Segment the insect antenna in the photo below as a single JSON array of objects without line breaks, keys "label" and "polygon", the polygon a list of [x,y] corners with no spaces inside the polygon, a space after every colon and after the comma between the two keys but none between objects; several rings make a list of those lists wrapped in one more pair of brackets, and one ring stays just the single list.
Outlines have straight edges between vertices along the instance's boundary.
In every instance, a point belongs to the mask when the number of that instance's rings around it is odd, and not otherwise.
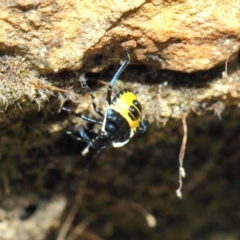
[{"label": "insect antenna", "polygon": [[126,55],[126,59],[122,64],[113,77],[109,84],[108,90],[108,94],[107,98],[109,106],[111,104],[111,100],[112,88],[115,83],[120,75],[130,62],[130,57],[127,51],[127,50],[125,51]]},{"label": "insect antenna", "polygon": [[101,147],[101,149],[100,147],[91,159],[90,161],[84,169],[83,172],[84,170],[82,177],[80,177],[79,182],[81,183],[85,181],[86,181],[88,175],[89,169],[92,165],[96,159],[103,150],[105,147]]},{"label": "insect antenna", "polygon": [[96,159],[98,157],[105,147],[106,146],[102,147],[99,149],[97,151],[91,159],[86,168],[84,168],[85,174],[86,172],[87,174],[89,169]]}]

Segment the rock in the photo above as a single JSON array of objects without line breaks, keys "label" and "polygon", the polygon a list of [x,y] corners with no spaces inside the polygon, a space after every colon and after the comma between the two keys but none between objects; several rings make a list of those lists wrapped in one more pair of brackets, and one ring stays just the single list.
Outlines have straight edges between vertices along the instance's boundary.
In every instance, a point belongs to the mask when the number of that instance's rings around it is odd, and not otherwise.
[{"label": "rock", "polygon": [[159,66],[159,68],[189,72],[208,69],[216,65],[224,63],[228,58],[235,55],[239,48],[240,42],[238,38],[240,31],[238,23],[240,19],[240,5],[234,1],[213,1],[207,0],[202,2],[188,1],[162,1],[154,0],[146,2],[142,0],[130,1],[67,1],[63,0],[55,1],[48,0],[34,1],[19,1],[0,2],[0,22],[1,26],[0,33],[0,48],[4,51],[13,51],[27,57],[35,67],[44,72],[48,73],[61,71],[66,69],[75,70],[81,67],[93,71],[98,71],[108,64],[119,63],[124,48],[131,48],[130,53],[132,62]]}]

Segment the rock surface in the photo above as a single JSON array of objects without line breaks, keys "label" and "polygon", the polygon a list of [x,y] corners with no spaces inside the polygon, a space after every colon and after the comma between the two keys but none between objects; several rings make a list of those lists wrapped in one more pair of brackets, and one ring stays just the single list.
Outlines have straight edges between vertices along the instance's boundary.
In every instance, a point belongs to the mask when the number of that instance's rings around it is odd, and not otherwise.
[{"label": "rock surface", "polygon": [[[136,1],[84,1],[18,0],[0,1],[0,128],[1,132],[0,163],[0,240],[63,239],[76,239],[80,236],[87,239],[158,239],[160,235],[165,240],[213,239],[220,234],[235,240],[239,238],[239,168],[239,130],[240,67],[239,60],[210,70],[187,73],[158,69],[165,68],[189,72],[210,67],[224,62],[239,50],[239,3],[232,1]],[[113,95],[122,88],[129,88],[137,95],[142,105],[144,121],[150,126],[146,134],[135,138],[120,149],[107,148],[92,167],[86,182],[82,184],[83,170],[91,159],[91,151],[85,157],[80,154],[86,145],[65,135],[67,126],[84,124],[82,120],[69,114],[58,112],[62,103],[76,112],[94,116],[91,99],[82,85],[86,79],[94,94],[97,106],[105,112],[106,106],[107,83],[117,70],[117,66],[106,68],[100,73],[92,73],[112,64],[119,65],[119,60],[123,58],[123,48],[128,48],[132,63],[144,63],[152,66],[136,65],[128,66],[114,86]],[[179,200],[175,194],[178,184],[178,156],[183,135],[181,120],[187,115],[188,138],[184,163],[187,174],[183,188],[183,199]],[[155,228],[150,224],[148,216],[157,222]],[[57,74],[41,76],[40,72]],[[71,71],[83,67],[80,71]],[[69,212],[72,220],[67,217]]]},{"label": "rock surface", "polygon": [[105,66],[119,61],[122,48],[131,48],[130,53],[132,62],[155,65],[161,68],[189,72],[206,69],[222,63],[238,51],[240,42],[239,36],[240,32],[240,5],[238,1],[224,0],[226,1],[208,0],[202,2],[190,1],[163,1],[159,0],[145,1],[141,0],[131,1],[69,1],[61,0],[55,1],[47,0],[35,1],[31,0],[25,1],[0,1],[0,48],[3,52],[10,51],[26,56],[34,66],[44,72],[57,72],[65,69],[74,70],[83,66],[92,71],[99,71]]}]

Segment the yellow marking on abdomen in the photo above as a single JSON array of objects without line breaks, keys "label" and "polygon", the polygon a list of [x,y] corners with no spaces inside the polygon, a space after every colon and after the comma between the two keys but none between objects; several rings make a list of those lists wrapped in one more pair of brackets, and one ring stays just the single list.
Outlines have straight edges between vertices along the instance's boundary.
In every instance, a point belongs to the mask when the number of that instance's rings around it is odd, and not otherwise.
[{"label": "yellow marking on abdomen", "polygon": [[[114,110],[120,114],[124,119],[126,119],[130,126],[131,130],[136,131],[140,123],[141,119],[141,112],[133,103],[134,100],[138,101],[135,95],[130,91],[124,90],[122,94],[120,94],[110,106],[109,108]],[[131,120],[133,119],[129,116],[129,110],[130,106],[134,107],[138,112],[140,117],[135,120]],[[132,114],[131,111],[130,114]]]}]

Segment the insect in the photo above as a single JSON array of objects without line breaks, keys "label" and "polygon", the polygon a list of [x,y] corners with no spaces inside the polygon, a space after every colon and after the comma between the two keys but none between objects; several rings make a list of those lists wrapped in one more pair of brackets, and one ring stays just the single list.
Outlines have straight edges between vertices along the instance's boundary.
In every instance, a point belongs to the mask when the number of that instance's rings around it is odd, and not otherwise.
[{"label": "insect", "polygon": [[99,116],[103,120],[99,120],[82,115],[78,115],[68,108],[62,107],[62,110],[70,113],[90,123],[102,125],[101,132],[95,137],[91,139],[88,134],[85,128],[81,126],[78,133],[79,137],[70,131],[66,132],[79,141],[85,142],[88,144],[86,148],[83,152],[85,155],[89,148],[90,147],[97,149],[94,159],[106,146],[120,147],[124,145],[138,132],[142,133],[146,132],[146,126],[142,119],[142,109],[140,104],[135,94],[131,91],[127,89],[124,89],[118,92],[113,99],[111,97],[112,93],[112,89],[115,83],[120,75],[129,63],[130,59],[128,53],[126,52],[127,57],[115,74],[110,83],[108,87],[107,96],[108,107],[104,115],[96,105],[95,98],[90,88],[86,86],[88,90],[92,100],[92,104],[95,111]]}]

